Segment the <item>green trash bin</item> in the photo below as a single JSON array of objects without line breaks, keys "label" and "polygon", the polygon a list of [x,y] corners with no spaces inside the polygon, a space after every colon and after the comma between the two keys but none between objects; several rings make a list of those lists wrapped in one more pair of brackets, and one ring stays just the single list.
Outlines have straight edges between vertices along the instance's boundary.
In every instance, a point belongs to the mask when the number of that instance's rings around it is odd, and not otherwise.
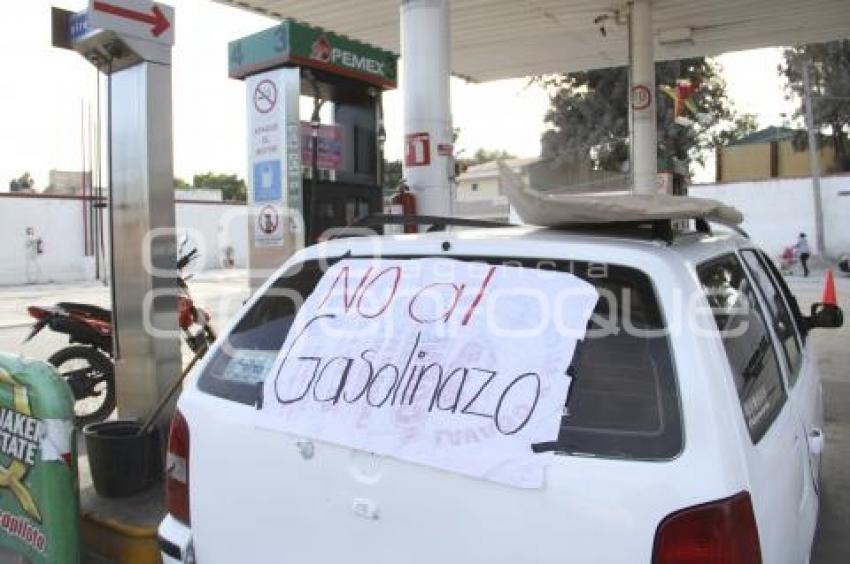
[{"label": "green trash bin", "polygon": [[70,389],[49,364],[0,353],[0,556],[3,562],[66,564],[79,562],[79,505],[76,444],[73,423],[73,399]]}]

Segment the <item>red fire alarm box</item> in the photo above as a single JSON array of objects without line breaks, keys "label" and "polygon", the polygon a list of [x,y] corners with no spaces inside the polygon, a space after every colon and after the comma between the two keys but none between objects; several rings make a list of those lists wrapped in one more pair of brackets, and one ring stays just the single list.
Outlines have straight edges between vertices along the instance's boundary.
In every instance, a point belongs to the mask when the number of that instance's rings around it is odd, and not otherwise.
[{"label": "red fire alarm box", "polygon": [[406,135],[405,165],[409,167],[416,166],[425,166],[429,165],[431,161],[430,142],[430,137],[428,132],[420,132]]}]

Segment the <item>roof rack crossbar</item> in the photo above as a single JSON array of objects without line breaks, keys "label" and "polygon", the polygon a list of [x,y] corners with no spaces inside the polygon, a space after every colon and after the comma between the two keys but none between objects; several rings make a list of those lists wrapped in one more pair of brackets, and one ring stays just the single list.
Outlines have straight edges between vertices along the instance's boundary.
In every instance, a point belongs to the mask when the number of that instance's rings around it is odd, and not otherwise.
[{"label": "roof rack crossbar", "polygon": [[510,227],[514,224],[495,221],[452,217],[421,215],[373,214],[354,221],[346,227],[334,228],[332,234],[327,238],[332,239],[367,236],[376,234],[370,229],[390,225],[407,225],[428,226],[427,232],[443,231],[448,227],[470,227],[487,228]]},{"label": "roof rack crossbar", "polygon": [[440,231],[450,226],[463,227],[485,227],[492,228],[513,226],[510,223],[486,220],[438,216],[420,215],[374,214],[353,222],[350,227],[361,227],[410,224],[422,226],[427,225],[431,227],[427,231]]}]

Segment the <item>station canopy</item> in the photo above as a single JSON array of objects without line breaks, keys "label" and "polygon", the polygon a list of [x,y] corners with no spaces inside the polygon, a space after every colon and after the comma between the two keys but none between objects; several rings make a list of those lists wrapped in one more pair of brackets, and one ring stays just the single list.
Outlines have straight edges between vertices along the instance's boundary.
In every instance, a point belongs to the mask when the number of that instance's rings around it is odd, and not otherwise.
[{"label": "station canopy", "polygon": [[[626,3],[601,0],[452,0],[450,4],[451,62],[453,74],[479,81],[625,65],[628,61]],[[847,0],[655,0],[652,5],[656,60],[718,55],[725,52],[772,46],[783,46],[850,38],[850,7]],[[399,0],[213,0],[224,4],[246,9],[277,19],[295,18],[398,53],[400,44]]]}]

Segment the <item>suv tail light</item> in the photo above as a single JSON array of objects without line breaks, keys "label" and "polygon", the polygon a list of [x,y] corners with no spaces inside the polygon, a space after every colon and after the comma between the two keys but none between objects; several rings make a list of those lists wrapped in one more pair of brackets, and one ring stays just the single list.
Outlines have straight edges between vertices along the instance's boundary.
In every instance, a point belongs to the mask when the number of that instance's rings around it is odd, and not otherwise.
[{"label": "suv tail light", "polygon": [[659,526],[656,532],[653,556],[653,564],[761,564],[761,555],[758,533],[749,492],[741,492],[733,497],[681,510],[666,517]]},{"label": "suv tail light", "polygon": [[166,477],[166,504],[168,512],[174,517],[188,526],[191,522],[189,496],[189,483],[190,471],[189,464],[190,442],[189,427],[184,417],[179,410],[175,410],[170,427],[165,471]]}]

